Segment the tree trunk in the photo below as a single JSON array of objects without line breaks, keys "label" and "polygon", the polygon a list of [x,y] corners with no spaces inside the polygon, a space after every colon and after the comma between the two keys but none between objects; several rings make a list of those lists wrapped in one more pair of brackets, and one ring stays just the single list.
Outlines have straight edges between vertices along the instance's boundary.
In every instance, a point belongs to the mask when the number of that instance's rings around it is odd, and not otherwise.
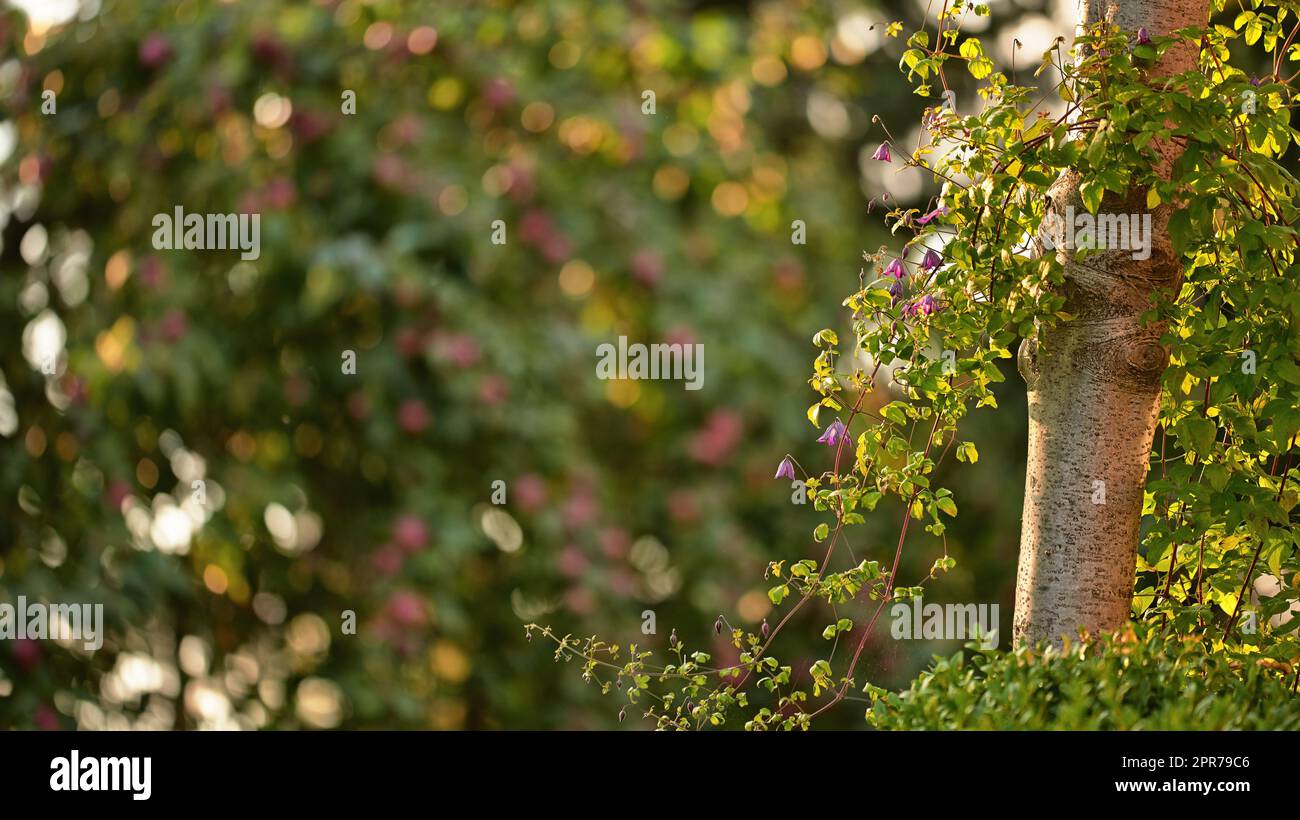
[{"label": "tree trunk", "polygon": [[[1114,631],[1129,617],[1144,488],[1158,412],[1161,378],[1169,352],[1158,343],[1163,327],[1141,323],[1155,289],[1176,287],[1182,270],[1170,250],[1167,227],[1170,208],[1145,209],[1145,191],[1130,191],[1126,197],[1106,196],[1098,213],[1151,216],[1150,258],[1136,261],[1130,250],[1110,250],[1090,255],[1083,266],[1070,260],[1060,230],[1073,230],[1060,219],[1045,234],[1053,239],[1065,269],[1065,311],[1076,317],[1021,343],[1018,365],[1027,385],[1029,412],[1028,457],[1013,632],[1016,645],[1073,637],[1081,626],[1093,634]],[[1146,29],[1153,35],[1208,21],[1207,0],[1082,0],[1079,6],[1080,25],[1108,19],[1124,30]],[[1083,213],[1076,174],[1066,173],[1051,187],[1049,211]],[[1152,73],[1178,73],[1195,64],[1193,49],[1171,49]],[[1175,155],[1173,145],[1156,145],[1165,161],[1157,171],[1167,176]]]}]

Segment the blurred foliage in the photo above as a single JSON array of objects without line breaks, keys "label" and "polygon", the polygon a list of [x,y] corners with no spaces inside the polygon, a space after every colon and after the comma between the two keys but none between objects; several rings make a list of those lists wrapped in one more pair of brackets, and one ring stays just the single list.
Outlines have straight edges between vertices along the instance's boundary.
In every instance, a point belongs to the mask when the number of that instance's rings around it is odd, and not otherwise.
[{"label": "blurred foliage", "polygon": [[[1045,49],[1039,74],[1051,76],[1058,105],[997,69],[981,39],[963,33],[964,5],[945,6],[934,32],[924,27],[909,36],[900,65],[922,98],[961,73],[976,77],[984,104],[972,115],[949,103],[925,111],[926,136],[911,153],[890,139],[880,144],[871,160],[932,170],[943,186],[923,207],[894,207],[885,215],[903,250],[881,249],[844,305],[855,314],[843,357],[836,328],[819,330],[811,385],[820,397],[806,413],[834,453],[808,462],[810,495],[827,516],[811,533],[826,549],[821,560],[783,557],[765,572],[779,623],[752,632],[717,623],[738,651],[719,658],[673,636],[667,655],[529,625],[556,645],[556,658],[582,660],[582,679],[619,693],[661,728],[690,729],[730,725],[742,711],[747,728],[805,729],[857,689],[860,657],[889,601],[916,598],[958,561],[946,551],[947,520],[959,514],[953,491],[930,478],[947,453],[974,464],[979,450],[957,428],[970,408],[997,407],[998,366],[1018,340],[1026,378],[1101,413],[1123,413],[1123,402],[1077,394],[1045,380],[1083,374],[1143,389],[1160,402],[1158,446],[1136,428],[1099,431],[1080,421],[1096,447],[1117,447],[1116,436],[1133,436],[1149,459],[1136,594],[1131,563],[1112,588],[1087,590],[1088,596],[1109,597],[1132,614],[1210,649],[1224,668],[1270,669],[1276,692],[1294,692],[1298,598],[1293,456],[1300,420],[1295,243],[1297,181],[1286,156],[1300,135],[1291,125],[1290,86],[1281,69],[1300,24],[1258,0],[1228,26],[1181,29],[1166,36],[1090,22],[1068,51]],[[1086,261],[1118,249],[1114,233],[1095,247],[1091,228],[1047,219],[1065,203],[1103,218],[1137,219],[1157,225],[1132,266]],[[827,657],[786,662],[777,634],[811,600],[833,606],[823,628]],[[839,542],[891,496],[903,511],[892,565],[879,549],[862,559]],[[1043,492],[1036,500],[1066,515],[1090,515],[1106,498]],[[1269,73],[1254,76],[1226,62],[1238,40],[1266,55],[1273,54]],[[1083,535],[1068,557],[1083,561],[1069,582],[1106,570]],[[933,570],[919,579],[897,563],[907,551],[935,555]],[[1030,473],[1028,483],[1089,481],[1085,463],[1062,475]],[[1037,583],[1022,554],[1020,580],[1051,609],[1053,593]],[[1044,408],[1043,428],[1069,435],[1074,419]],[[1135,288],[1130,304],[1090,296],[1103,288]],[[879,377],[899,399],[863,410],[864,401],[880,395]],[[1142,701],[1136,713],[1177,724],[1180,719]],[[927,545],[907,542],[913,520],[935,538]],[[1165,75],[1156,59],[1179,48]],[[1027,634],[1049,633],[1050,613]],[[864,597],[879,605],[857,619]],[[776,476],[795,477],[788,457]],[[1136,492],[1128,516],[1139,525]],[[853,649],[836,655],[846,634]],[[1043,693],[1018,689],[1029,700]]]},{"label": "blurred foliage", "polygon": [[881,729],[936,730],[1300,730],[1300,715],[1293,693],[1273,674],[1281,664],[1262,657],[1238,662],[1187,636],[1166,635],[1159,627],[1140,623],[1103,640],[1075,642],[1060,650],[977,651],[939,660],[901,693],[875,691],[867,722]]},{"label": "blurred foliage", "polygon": [[[13,10],[0,17],[0,187],[0,597],[104,603],[109,638],[92,657],[71,646],[20,641],[0,645],[0,727],[614,727],[617,713],[522,637],[526,620],[663,645],[671,628],[702,644],[719,613],[752,630],[769,613],[762,568],[803,545],[816,515],[770,474],[784,451],[805,456],[819,446],[805,420],[807,342],[858,280],[858,254],[885,240],[866,205],[894,183],[863,161],[878,141],[871,114],[915,114],[920,104],[894,71],[902,47],[868,26],[920,11],[792,1],[743,4],[551,2],[347,2],[167,3],[120,0],[48,30]],[[1023,457],[1023,389],[1012,383],[997,422],[971,420],[983,459],[952,478],[964,515],[948,529],[948,551],[959,559],[941,594],[1001,603],[1008,628]],[[687,393],[678,382],[594,380],[595,346],[619,337],[702,342],[706,352],[705,389]],[[234,251],[154,251],[152,217],[180,206],[190,213],[261,213],[261,257],[245,263]],[[870,644],[863,666],[876,682],[902,686],[933,646],[881,640]],[[791,627],[786,655],[813,657],[826,612],[810,611]],[[852,548],[893,536],[867,525]],[[792,221],[806,222],[807,245],[791,243]],[[494,220],[505,221],[506,245],[490,242]],[[644,611],[656,613],[657,634],[641,634]],[[344,351],[356,352],[356,375],[342,373]],[[42,113],[42,91],[53,90],[57,113]],[[506,482],[506,504],[490,502],[496,480]],[[853,709],[825,725],[861,725]],[[42,373],[42,351],[56,354],[55,374]],[[357,614],[357,635],[343,634],[346,611]],[[644,90],[655,91],[655,114],[643,114]]]}]

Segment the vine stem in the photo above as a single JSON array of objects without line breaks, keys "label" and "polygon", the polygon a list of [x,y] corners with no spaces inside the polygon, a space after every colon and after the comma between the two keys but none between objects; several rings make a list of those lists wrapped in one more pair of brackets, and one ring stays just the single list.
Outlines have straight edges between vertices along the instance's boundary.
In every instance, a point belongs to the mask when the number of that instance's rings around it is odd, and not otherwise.
[{"label": "vine stem", "polygon": [[[845,676],[845,680],[834,698],[811,714],[816,717],[843,700],[851,684],[852,676],[866,643],[883,609],[890,602],[905,539],[911,519],[911,506],[920,490],[915,488],[905,506],[903,520],[892,566],[880,604],[864,629],[859,639]],[[924,452],[928,456],[937,430],[940,417],[937,411]]]},{"label": "vine stem", "polygon": [[[1241,611],[1242,601],[1250,584],[1252,578],[1265,541],[1263,538],[1258,538],[1255,550],[1236,602],[1233,613],[1226,624],[1221,640],[1226,643],[1227,638],[1235,626]],[[1290,451],[1294,447],[1295,435],[1288,442],[1286,463],[1283,465],[1282,476],[1277,495],[1280,500],[1288,479],[1290,470]],[[1276,461],[1274,469],[1276,470]]]}]

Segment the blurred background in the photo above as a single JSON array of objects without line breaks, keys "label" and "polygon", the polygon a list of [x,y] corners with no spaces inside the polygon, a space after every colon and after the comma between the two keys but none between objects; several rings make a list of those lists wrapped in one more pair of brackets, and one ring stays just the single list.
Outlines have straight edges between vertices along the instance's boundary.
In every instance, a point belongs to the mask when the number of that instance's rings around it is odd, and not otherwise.
[{"label": "blurred background", "polygon": [[[0,640],[0,728],[616,728],[621,699],[600,695],[522,629],[527,622],[662,650],[671,631],[722,660],[735,654],[712,634],[718,615],[745,629],[773,618],[762,573],[768,561],[820,555],[809,534],[824,518],[771,475],[787,451],[814,473],[830,463],[806,417],[815,331],[828,326],[851,338],[842,299],[857,288],[862,255],[890,242],[879,217],[894,202],[922,208],[937,190],[924,175],[869,160],[888,125],[902,147],[914,146],[924,106],[896,69],[904,38],[923,21],[928,1],[611,2],[571,0],[383,2],[9,0],[0,17],[0,598],[104,604],[106,640],[93,655],[71,642]],[[957,568],[933,586],[933,601],[1000,603],[1003,636],[1009,633],[1023,483],[1024,386],[1009,368],[996,414],[981,409],[965,424],[982,457],[947,476],[962,513],[947,529]],[[595,379],[595,347],[623,335],[631,341],[703,343],[705,384]],[[998,0],[990,18],[966,14],[994,58],[1033,67],[1063,26],[1061,9],[1033,0]],[[154,250],[152,218],[179,205],[189,213],[261,213],[261,252]],[[954,642],[894,641],[879,627],[857,677],[897,689]],[[827,650],[820,633],[830,613],[810,610],[785,631],[775,653],[801,670]],[[899,516],[883,505],[847,542],[858,559],[891,557]],[[942,550],[937,539],[914,532],[902,578],[920,578]],[[850,702],[820,725],[862,728],[862,710]],[[656,634],[641,634],[645,611],[655,612]],[[505,223],[506,244],[492,243],[493,221]],[[793,221],[806,225],[806,244],[792,242]],[[957,86],[958,111],[977,105]]]}]

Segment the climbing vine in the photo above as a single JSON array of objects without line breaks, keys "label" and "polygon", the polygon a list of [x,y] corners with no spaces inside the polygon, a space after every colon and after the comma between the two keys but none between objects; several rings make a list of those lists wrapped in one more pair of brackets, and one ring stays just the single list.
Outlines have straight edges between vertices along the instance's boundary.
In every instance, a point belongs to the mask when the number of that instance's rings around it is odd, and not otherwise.
[{"label": "climbing vine", "polygon": [[[1279,688],[1295,690],[1300,656],[1300,532],[1292,513],[1300,496],[1293,446],[1300,429],[1300,299],[1294,178],[1282,160],[1298,136],[1290,124],[1300,21],[1288,5],[1242,4],[1220,24],[1157,35],[1098,23],[1081,32],[1068,50],[1062,37],[1029,67],[997,72],[979,39],[962,34],[961,20],[989,10],[956,0],[908,39],[899,65],[923,101],[919,143],[906,147],[883,120],[876,162],[925,169],[939,190],[924,209],[884,205],[884,218],[900,245],[866,255],[859,288],[842,303],[853,319],[851,347],[829,328],[815,333],[809,420],[828,449],[804,476],[811,499],[827,518],[811,533],[822,559],[782,560],[768,565],[769,597],[782,615],[753,634],[718,620],[738,654],[727,664],[685,646],[673,631],[664,663],[643,647],[570,636],[530,623],[526,633],[552,639],[557,660],[581,662],[584,679],[627,699],[621,715],[642,713],[662,730],[720,726],[743,713],[746,728],[807,729],[818,715],[851,698],[890,708],[884,693],[863,678],[857,662],[888,604],[915,597],[955,564],[944,541],[945,519],[958,514],[958,498],[932,480],[939,463],[977,461],[978,449],[959,435],[959,423],[969,410],[998,406],[991,389],[1016,344],[1073,317],[1066,312],[1064,262],[1082,265],[1106,250],[1095,234],[1104,202],[1133,203],[1168,215],[1168,248],[1183,274],[1175,290],[1158,294],[1144,318],[1166,328],[1160,342],[1170,350],[1146,491],[1132,611],[1135,619],[1186,645]],[[780,634],[794,615],[816,601],[835,615],[822,634],[832,649],[806,669],[795,669],[776,655]],[[1066,248],[1044,240],[1050,190],[1063,174],[1073,175],[1093,229]],[[845,548],[847,530],[885,512],[898,506],[898,538],[881,554],[858,561]],[[923,579],[899,576],[903,549],[932,552],[933,567]],[[1169,76],[1151,70],[1172,49],[1191,50],[1195,67]],[[873,411],[863,399],[888,385],[898,398]],[[977,98],[954,106],[953,86],[974,81]],[[806,468],[787,456],[777,465],[777,478],[794,478]],[[1254,76],[1232,64],[1267,60]],[[1160,149],[1171,144],[1179,149],[1170,163]],[[907,540],[919,528],[930,538]]]}]

